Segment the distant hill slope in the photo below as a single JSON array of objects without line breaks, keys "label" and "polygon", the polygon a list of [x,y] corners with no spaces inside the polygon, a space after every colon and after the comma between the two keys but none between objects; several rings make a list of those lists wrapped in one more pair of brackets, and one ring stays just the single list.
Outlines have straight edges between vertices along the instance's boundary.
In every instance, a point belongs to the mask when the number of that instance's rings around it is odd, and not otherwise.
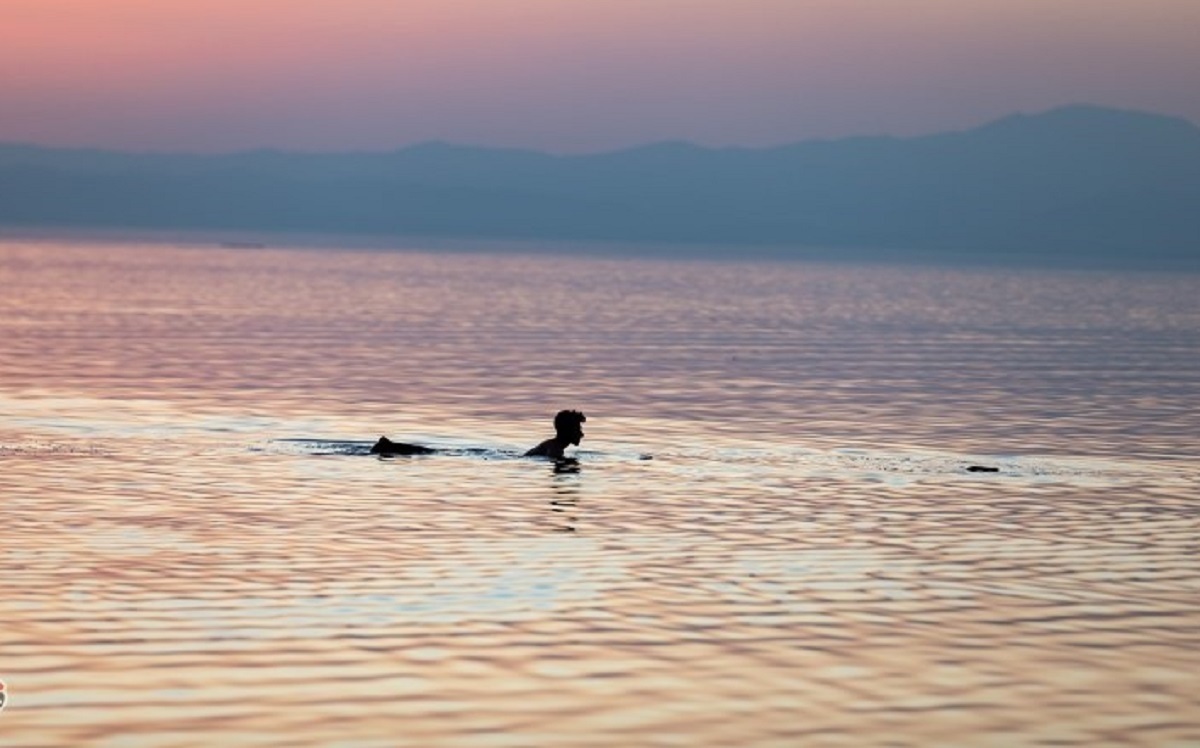
[{"label": "distant hill slope", "polygon": [[142,154],[0,145],[0,226],[35,226],[278,231],[651,242],[914,248],[960,252],[1010,251],[1073,256],[1200,257],[1200,128],[1183,119],[1089,106],[1071,106],[1035,115],[1016,115],[967,131],[912,138],[879,137],[807,142],[767,149],[707,149],[683,143],[666,143],[597,155],[555,156],[526,151],[427,144],[388,153],[308,154],[262,151],[213,156]]}]

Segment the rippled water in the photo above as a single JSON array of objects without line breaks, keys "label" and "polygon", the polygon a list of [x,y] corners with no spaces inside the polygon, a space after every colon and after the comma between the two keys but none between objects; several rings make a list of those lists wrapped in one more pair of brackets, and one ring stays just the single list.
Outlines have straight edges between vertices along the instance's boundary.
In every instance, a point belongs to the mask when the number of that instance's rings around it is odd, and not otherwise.
[{"label": "rippled water", "polygon": [[[1200,469],[1200,276],[805,264],[735,264],[423,253],[251,250],[148,245],[0,242],[0,674],[10,701],[0,716],[0,744],[28,746],[318,745],[421,746],[1183,745],[1200,743]],[[587,435],[574,466],[520,458],[563,406],[588,412]],[[431,457],[379,459],[361,453],[380,434],[443,448]]]}]

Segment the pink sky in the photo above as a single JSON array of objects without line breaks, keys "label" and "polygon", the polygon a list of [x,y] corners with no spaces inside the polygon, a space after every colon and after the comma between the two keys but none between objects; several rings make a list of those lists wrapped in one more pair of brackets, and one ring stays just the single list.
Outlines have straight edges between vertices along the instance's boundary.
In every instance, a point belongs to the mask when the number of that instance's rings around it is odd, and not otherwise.
[{"label": "pink sky", "polygon": [[309,150],[388,149],[426,140],[527,147],[560,152],[594,151],[666,139],[684,139],[711,145],[763,145],[850,134],[909,134],[967,127],[1004,114],[1083,102],[1151,110],[1200,120],[1200,0],[0,0],[0,141],[127,148],[220,151],[268,146]]}]

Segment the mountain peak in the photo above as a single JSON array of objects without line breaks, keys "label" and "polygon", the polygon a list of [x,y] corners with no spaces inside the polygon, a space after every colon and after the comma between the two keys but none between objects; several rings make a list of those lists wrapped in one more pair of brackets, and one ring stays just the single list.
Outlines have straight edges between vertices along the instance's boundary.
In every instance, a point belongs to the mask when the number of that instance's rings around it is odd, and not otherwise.
[{"label": "mountain peak", "polygon": [[1088,104],[1071,104],[1031,114],[1019,113],[1001,118],[977,128],[978,132],[1025,134],[1037,132],[1068,134],[1072,137],[1104,133],[1110,135],[1129,134],[1138,132],[1177,137],[1194,137],[1200,134],[1200,129],[1195,124],[1184,118],[1125,109]]}]

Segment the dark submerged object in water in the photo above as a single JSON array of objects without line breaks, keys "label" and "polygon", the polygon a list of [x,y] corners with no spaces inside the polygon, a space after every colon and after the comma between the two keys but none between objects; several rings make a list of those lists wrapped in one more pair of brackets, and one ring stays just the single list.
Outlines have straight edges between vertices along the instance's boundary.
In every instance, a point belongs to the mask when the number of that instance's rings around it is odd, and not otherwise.
[{"label": "dark submerged object in water", "polygon": [[994,473],[999,472],[999,468],[986,466],[972,465],[966,468],[967,472],[980,473]]},{"label": "dark submerged object in water", "polygon": [[436,453],[436,450],[425,446],[403,443],[394,442],[390,440],[385,436],[381,436],[379,440],[371,447],[370,454],[375,454],[388,456],[403,455],[401,456],[414,455],[424,455]]}]

